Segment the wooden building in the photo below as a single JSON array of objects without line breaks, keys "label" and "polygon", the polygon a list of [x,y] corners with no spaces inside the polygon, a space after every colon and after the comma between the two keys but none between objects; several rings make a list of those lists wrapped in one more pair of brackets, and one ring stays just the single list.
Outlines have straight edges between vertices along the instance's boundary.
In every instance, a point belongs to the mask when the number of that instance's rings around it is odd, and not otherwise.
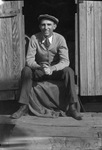
[{"label": "wooden building", "polygon": [[[36,20],[35,18],[41,13],[51,13],[56,16],[63,20],[58,27],[59,32],[63,34],[68,42],[68,46],[74,49],[72,52],[70,49],[71,60],[74,65],[75,73],[77,77],[77,83],[79,90],[78,94],[82,96],[93,96],[102,95],[102,64],[101,66],[102,60],[102,1],[96,1],[78,0],[69,2],[65,0],[64,1],[58,0],[60,1],[49,1],[45,0],[41,1],[41,0],[35,2],[31,1],[28,3],[33,3],[26,12],[25,8],[23,13],[22,9],[29,6],[26,1],[4,1],[4,5],[0,5],[0,100],[7,99],[15,99],[15,90],[18,89],[18,84],[20,79],[21,71],[24,66],[25,62],[25,35],[28,31],[27,29],[25,33],[25,23],[26,25],[26,30],[28,24],[28,28],[32,23],[34,30],[28,29],[32,31],[28,33],[29,35],[37,31],[37,24],[32,21],[30,24],[31,15],[30,17],[29,11],[34,11],[34,22]],[[72,7],[69,3],[74,4],[73,8]],[[28,15],[29,20],[25,19]],[[71,20],[74,23],[70,24]],[[35,8],[30,9],[31,6]],[[74,24],[74,30],[72,24]],[[73,34],[73,30],[74,32],[76,34]],[[75,39],[72,38],[75,36]]]}]

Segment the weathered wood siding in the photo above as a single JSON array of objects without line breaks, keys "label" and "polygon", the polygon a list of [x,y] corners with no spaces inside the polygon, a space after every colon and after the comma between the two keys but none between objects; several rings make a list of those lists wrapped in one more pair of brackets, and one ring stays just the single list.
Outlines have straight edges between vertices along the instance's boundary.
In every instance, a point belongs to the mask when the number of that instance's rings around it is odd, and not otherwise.
[{"label": "weathered wood siding", "polygon": [[87,95],[85,96],[92,95],[101,95],[102,93],[102,1],[81,1],[83,2],[79,2],[79,44],[79,59],[80,81],[80,95]]},{"label": "weathered wood siding", "polygon": [[[0,94],[0,99],[2,99],[3,92],[4,92],[14,88],[17,88],[17,85],[20,78],[21,72],[21,70],[24,65],[24,58],[25,54],[24,49],[24,18],[22,14],[23,1],[7,1],[2,5],[0,5]],[[11,96],[12,90],[11,93],[9,91],[7,95],[8,98],[13,96]]]}]

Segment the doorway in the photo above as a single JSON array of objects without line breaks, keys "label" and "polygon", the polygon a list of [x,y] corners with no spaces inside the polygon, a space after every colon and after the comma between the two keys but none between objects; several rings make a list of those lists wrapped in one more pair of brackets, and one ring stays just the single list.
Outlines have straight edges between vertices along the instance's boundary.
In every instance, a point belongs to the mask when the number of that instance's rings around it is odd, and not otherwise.
[{"label": "doorway", "polygon": [[32,0],[28,1],[24,0],[24,7],[25,25],[25,33],[29,36],[38,32],[39,32],[39,28],[38,21],[37,19],[40,14],[48,14],[53,15],[58,18],[60,22],[59,23],[57,28],[56,31],[64,36],[67,42],[69,50],[70,64],[71,68],[74,69],[75,69],[75,1],[73,0],[39,0]]}]

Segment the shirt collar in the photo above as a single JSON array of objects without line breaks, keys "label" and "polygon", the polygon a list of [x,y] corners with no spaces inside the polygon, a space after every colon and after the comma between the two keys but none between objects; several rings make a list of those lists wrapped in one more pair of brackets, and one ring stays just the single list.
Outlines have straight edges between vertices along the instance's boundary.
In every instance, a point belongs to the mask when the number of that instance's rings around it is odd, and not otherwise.
[{"label": "shirt collar", "polygon": [[[51,36],[47,39],[49,39],[50,44],[52,44],[52,37],[54,36]],[[43,43],[44,43],[46,38],[44,36],[42,42]]]}]

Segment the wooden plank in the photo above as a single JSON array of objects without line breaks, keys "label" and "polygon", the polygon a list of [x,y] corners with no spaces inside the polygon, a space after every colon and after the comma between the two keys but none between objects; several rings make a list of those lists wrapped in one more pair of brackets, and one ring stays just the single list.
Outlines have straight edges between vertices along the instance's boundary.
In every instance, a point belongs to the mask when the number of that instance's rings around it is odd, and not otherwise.
[{"label": "wooden plank", "polygon": [[[14,150],[19,149],[36,150],[41,149],[48,150],[52,149],[52,150],[56,149],[67,150],[74,150],[78,149],[79,150],[83,149],[88,150],[97,150],[101,149],[102,141],[102,123],[100,122],[102,117],[102,113],[83,113],[84,117],[82,121],[77,121],[74,119],[70,117],[60,117],[55,119],[47,118],[41,118],[33,116],[24,116],[19,119],[15,120],[11,120],[8,116],[2,115],[4,116],[0,116],[0,140],[1,146],[0,148],[5,149],[5,148],[9,150],[13,149]],[[80,122],[81,124],[83,121],[83,126],[80,126]],[[99,122],[100,126],[98,128],[98,124]],[[90,123],[90,124],[87,123],[91,122]]]},{"label": "wooden plank", "polygon": [[87,75],[88,79],[88,95],[94,95],[95,93],[95,85],[94,83],[95,79],[94,75],[95,77],[94,68],[94,17],[93,10],[94,12],[93,7],[93,1],[87,1],[87,57],[86,55],[87,59],[87,63],[88,77]]},{"label": "wooden plank", "polygon": [[[36,138],[28,138],[28,140],[25,138],[21,138],[17,140],[18,139],[11,139],[14,140],[10,142],[13,144],[8,144],[8,148],[5,144],[4,147],[6,146],[8,149],[6,150],[11,150],[11,147],[13,148],[12,150],[60,150],[58,149],[65,150],[77,150],[77,149],[79,150],[83,148],[83,149],[88,150],[97,150],[101,148],[101,140],[99,139],[88,139],[90,138],[86,139],[74,138],[69,137],[71,138],[61,137],[63,138],[59,137],[48,137],[48,138],[43,137],[40,137]],[[16,143],[17,147],[16,149],[16,147],[14,143]],[[18,142],[15,142],[16,141]]]},{"label": "wooden plank", "polygon": [[84,138],[97,138],[97,131],[96,133],[94,128],[94,130],[90,127],[70,127],[66,126],[68,127],[51,126],[42,126],[36,125],[38,126],[30,124],[29,126],[26,124],[19,124],[21,125],[16,125],[14,129],[14,132],[12,133],[12,137],[18,136],[18,137],[20,136],[20,132],[18,132],[17,128],[22,131],[29,137],[29,136],[33,137],[35,134],[35,137],[65,137],[82,138],[86,139]]},{"label": "wooden plank", "polygon": [[[49,118],[43,118],[32,116],[24,116],[21,118],[17,120],[12,120],[8,117],[4,116],[6,115],[0,116],[0,125],[14,125],[14,129],[12,133],[12,136],[15,135],[18,137],[20,136],[20,132],[16,132],[19,130],[23,130],[21,131],[25,133],[25,135],[29,136],[33,136],[37,137],[41,136],[42,137],[50,136],[57,137],[76,137],[83,138],[81,137],[87,138],[85,137],[93,138],[91,137],[97,138],[97,133],[94,128],[95,126],[96,116],[99,118],[96,120],[100,122],[100,117],[101,119],[102,115],[101,116],[95,115],[97,113],[89,113],[87,114],[83,113],[83,120],[79,121],[76,120],[71,117],[61,117],[53,119]],[[101,132],[102,128],[100,129],[99,129]],[[99,127],[102,127],[102,123],[101,126]],[[98,131],[98,129],[96,130]]]},{"label": "wooden plank", "polygon": [[[14,17],[12,18],[4,18],[0,19],[0,37],[0,59],[1,57],[0,62],[1,60],[0,65],[0,80],[4,81],[7,80],[12,79],[16,79],[20,77],[21,67],[20,69],[21,64],[20,57],[20,52],[22,51],[22,47],[20,50],[20,41],[19,37],[20,37],[19,33],[19,29],[18,22],[19,22],[18,17]],[[6,2],[4,5],[3,10],[7,9],[6,10],[7,12],[13,9],[17,10],[17,2],[13,2],[15,1],[11,2]]]},{"label": "wooden plank", "polygon": [[81,149],[90,150],[99,150],[101,147],[101,138],[81,138],[75,137],[77,138],[71,137],[17,137],[13,138],[9,139],[11,140],[6,141],[3,143],[2,143],[1,147],[2,149],[7,148],[7,150],[61,150],[59,149],[64,150],[83,150]]},{"label": "wooden plank", "polygon": [[102,93],[102,2],[100,1],[97,2],[96,0],[94,3],[95,12],[95,16],[94,14],[95,18],[95,81],[96,91],[96,95],[101,95]]},{"label": "wooden plank", "polygon": [[9,19],[0,19],[1,25],[1,29],[0,34],[1,32],[0,39],[0,45],[1,49],[0,54],[0,63],[1,61],[0,66],[0,71],[1,69],[0,74],[0,80],[4,80],[8,78],[11,78],[12,73],[11,68],[12,62],[8,60],[11,60],[12,56],[11,50],[12,48],[12,37],[10,31],[11,31],[9,27],[11,26],[11,23]]},{"label": "wooden plank", "polygon": [[79,54],[79,50],[78,52],[79,47],[78,38],[78,15],[79,14],[75,13],[75,74],[77,78],[77,84],[76,82],[77,92],[75,93],[79,94],[79,71],[78,67],[79,63],[79,58],[78,60],[79,56],[78,58]]},{"label": "wooden plank", "polygon": [[24,2],[23,1],[18,3],[20,5],[18,6],[21,11],[19,15],[19,21],[18,19],[19,23],[19,27],[20,37],[20,42],[21,40],[20,45],[20,50],[21,48],[20,55],[21,67],[21,71],[22,69],[25,65],[25,29],[24,16],[22,13],[22,7],[24,6]]},{"label": "wooden plank", "polygon": [[[0,11],[1,17],[2,17],[2,13],[4,17],[3,18],[0,18],[0,84],[1,95],[0,99],[3,98],[3,99],[6,98],[6,93],[7,95],[7,99],[9,95],[11,99],[11,93],[14,94],[13,87],[15,91],[16,88],[17,89],[18,84],[15,84],[15,82],[18,82],[19,84],[19,80],[21,75],[21,71],[24,65],[25,58],[24,39],[24,16],[22,16],[22,10],[23,2],[19,1],[7,1],[1,6],[0,7]],[[16,14],[15,15],[11,17],[10,14],[10,13]],[[8,92],[7,91],[5,92],[8,88]],[[3,96],[3,92],[4,90],[4,95]],[[17,13],[18,11],[19,9],[19,13]],[[10,91],[10,94],[7,94],[9,93]],[[12,96],[15,97],[15,96],[16,95]],[[6,16],[7,14],[7,18]],[[11,87],[11,91],[10,90]],[[9,18],[8,16],[9,15]]]},{"label": "wooden plank", "polygon": [[25,24],[24,15],[22,15],[21,17],[22,23],[21,21],[22,33],[22,58],[21,56],[22,60],[22,69],[25,65],[25,61],[26,55],[26,48],[25,35]]},{"label": "wooden plank", "polygon": [[86,24],[87,20],[86,20],[87,18],[86,17],[87,13],[86,15],[87,10],[87,6],[86,3],[87,5],[86,1],[83,1],[83,3],[80,3],[79,6],[79,36],[80,40],[79,38],[80,42],[79,40],[80,44],[80,95],[87,95],[88,93],[88,88],[87,73],[87,61],[86,57],[87,55],[86,51],[87,47],[86,48],[87,42],[86,34],[87,28]]},{"label": "wooden plank", "polygon": [[37,125],[42,126],[52,126],[67,127],[79,127],[79,126],[81,127],[88,126],[86,127],[91,126],[91,128],[94,124],[93,118],[96,114],[97,117],[99,115],[101,118],[102,116],[101,114],[100,116],[99,113],[94,113],[90,112],[92,113],[81,113],[83,116],[83,120],[79,121],[76,120],[71,117],[64,117],[52,118],[48,118],[33,116],[28,115],[24,116],[23,116],[20,118],[16,120],[14,118],[13,120],[9,118],[9,115],[0,115],[0,124],[15,124],[17,125],[26,123],[27,124]]},{"label": "wooden plank", "polygon": [[[84,3],[80,3],[79,6],[79,24],[80,32],[79,30],[80,36],[80,94],[83,95],[94,95],[102,95],[102,53],[102,31],[102,2],[100,1],[86,1],[87,5],[86,7],[84,7],[85,1],[82,2]],[[86,12],[87,14],[87,20],[86,17]],[[87,27],[86,25],[87,22]],[[87,9],[85,8],[87,7]]]},{"label": "wooden plank", "polygon": [[11,18],[12,24],[12,48],[13,52],[12,50],[13,56],[12,73],[13,77],[15,79],[16,79],[20,77],[21,70],[20,65],[21,67],[20,62],[20,39],[19,28],[18,23],[19,25],[18,20],[18,16],[16,17]]}]

